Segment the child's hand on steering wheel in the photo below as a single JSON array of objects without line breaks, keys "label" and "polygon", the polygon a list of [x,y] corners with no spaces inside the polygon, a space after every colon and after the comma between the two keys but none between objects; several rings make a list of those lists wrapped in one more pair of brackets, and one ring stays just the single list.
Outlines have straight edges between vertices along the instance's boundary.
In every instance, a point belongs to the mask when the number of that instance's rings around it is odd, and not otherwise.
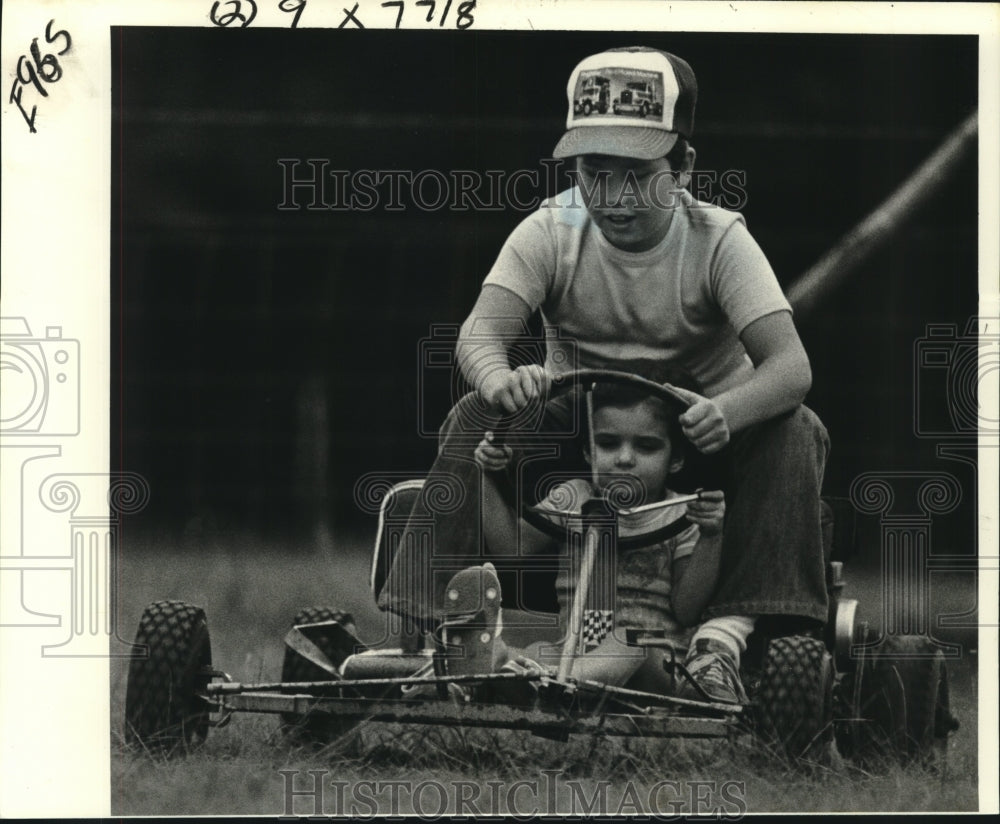
[{"label": "child's hand on steering wheel", "polygon": [[688,520],[699,526],[702,535],[716,535],[721,534],[725,515],[725,503],[724,492],[717,490],[710,491],[700,491],[698,500],[688,503],[686,515]]},{"label": "child's hand on steering wheel", "polygon": [[488,431],[483,439],[475,449],[474,456],[477,463],[480,467],[489,471],[502,471],[507,467],[512,457],[512,449],[508,446],[497,446],[493,444],[494,437],[493,433]]}]

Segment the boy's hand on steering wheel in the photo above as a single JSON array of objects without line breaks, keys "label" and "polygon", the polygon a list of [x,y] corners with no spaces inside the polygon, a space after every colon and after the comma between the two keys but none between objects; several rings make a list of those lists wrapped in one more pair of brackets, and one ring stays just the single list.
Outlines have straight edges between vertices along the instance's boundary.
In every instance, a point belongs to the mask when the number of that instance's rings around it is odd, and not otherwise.
[{"label": "boy's hand on steering wheel", "polygon": [[484,438],[475,449],[474,457],[478,465],[484,469],[491,471],[500,471],[506,468],[512,457],[512,449],[508,446],[495,446],[493,442],[494,436],[492,432],[486,432]]},{"label": "boy's hand on steering wheel", "polygon": [[701,491],[699,500],[688,502],[686,516],[688,520],[699,526],[702,535],[717,535],[722,533],[725,511],[724,493],[718,489],[710,491]]},{"label": "boy's hand on steering wheel", "polygon": [[521,365],[513,370],[496,370],[486,375],[479,387],[479,392],[484,401],[493,408],[504,413],[513,414],[547,393],[552,378],[540,364]]},{"label": "boy's hand on steering wheel", "polygon": [[691,405],[679,418],[683,433],[701,453],[710,454],[718,451],[728,444],[730,437],[728,424],[719,406],[712,400],[685,389],[674,387],[675,391]]}]

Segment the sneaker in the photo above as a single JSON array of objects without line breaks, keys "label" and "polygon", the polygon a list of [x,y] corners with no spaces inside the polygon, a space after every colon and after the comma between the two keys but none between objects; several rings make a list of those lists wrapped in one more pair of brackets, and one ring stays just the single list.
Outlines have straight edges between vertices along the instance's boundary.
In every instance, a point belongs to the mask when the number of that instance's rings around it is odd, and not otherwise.
[{"label": "sneaker", "polygon": [[[693,647],[689,649],[684,665],[693,680],[708,696],[711,701],[723,703],[742,704],[749,703],[738,672],[737,664],[727,648],[718,642],[710,639],[699,639]],[[697,700],[706,700],[688,680],[683,677],[678,696]]]}]

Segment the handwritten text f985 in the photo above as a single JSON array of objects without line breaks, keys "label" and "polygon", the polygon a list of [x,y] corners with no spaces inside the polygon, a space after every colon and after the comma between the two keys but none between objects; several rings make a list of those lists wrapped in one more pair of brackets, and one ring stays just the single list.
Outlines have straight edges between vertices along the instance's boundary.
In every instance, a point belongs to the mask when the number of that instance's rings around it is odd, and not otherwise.
[{"label": "handwritten text f985", "polygon": [[47,52],[43,55],[36,36],[32,41],[28,55],[22,54],[17,63],[15,80],[12,85],[9,102],[16,104],[29,127],[31,133],[36,133],[35,122],[37,106],[33,104],[29,114],[24,105],[23,98],[25,89],[31,87],[42,97],[48,97],[46,85],[58,82],[64,73],[57,58],[70,50],[72,43],[71,35],[65,29],[52,33],[54,19],[47,24],[45,31],[45,40],[48,45],[62,43],[62,48],[55,54]]}]

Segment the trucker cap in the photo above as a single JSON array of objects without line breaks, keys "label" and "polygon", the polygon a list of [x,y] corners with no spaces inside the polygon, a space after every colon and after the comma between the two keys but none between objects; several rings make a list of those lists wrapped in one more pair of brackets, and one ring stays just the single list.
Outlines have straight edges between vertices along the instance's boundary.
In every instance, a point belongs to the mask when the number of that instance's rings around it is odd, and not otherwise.
[{"label": "trucker cap", "polygon": [[567,87],[569,109],[566,122],[567,130],[552,153],[556,159],[585,154],[600,154],[649,160],[664,156],[671,150],[679,135],[690,139],[693,129],[697,90],[696,78],[688,63],[675,55],[649,48],[636,46],[609,50],[586,58],[575,67]]}]

